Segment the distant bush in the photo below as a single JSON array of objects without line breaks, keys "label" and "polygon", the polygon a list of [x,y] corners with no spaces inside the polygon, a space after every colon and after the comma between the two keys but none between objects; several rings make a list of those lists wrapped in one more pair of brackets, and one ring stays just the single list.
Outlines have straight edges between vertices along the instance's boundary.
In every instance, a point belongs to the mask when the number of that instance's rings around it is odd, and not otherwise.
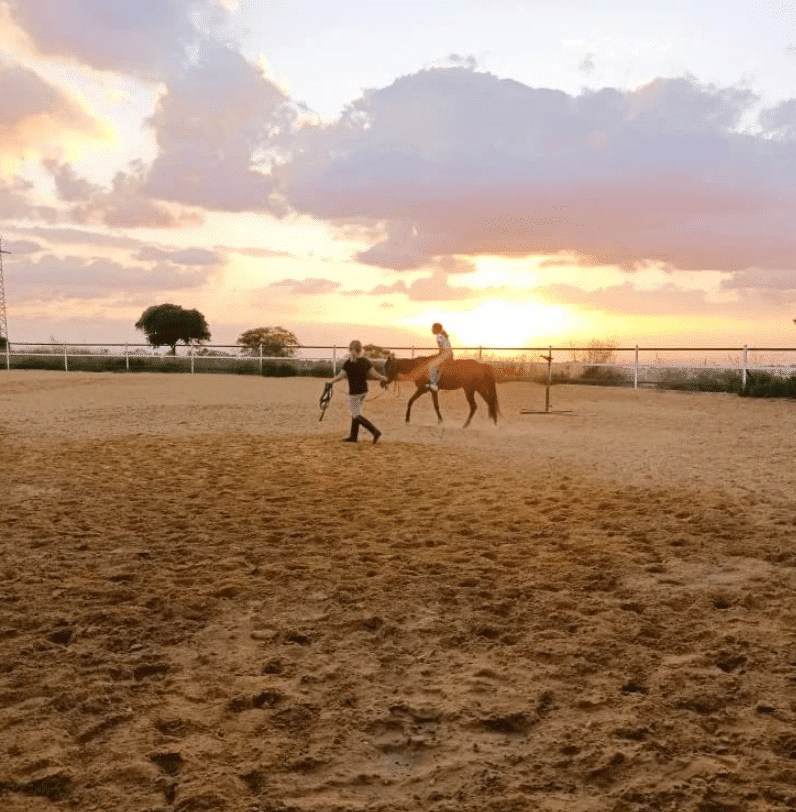
[{"label": "distant bush", "polygon": [[21,369],[30,370],[34,369],[43,370],[63,370],[64,366],[63,357],[54,356],[48,357],[12,356],[12,360],[11,365],[13,369]]},{"label": "distant bush", "polygon": [[586,366],[577,382],[609,386],[620,386],[629,385],[632,379],[624,369],[618,367],[600,366]]},{"label": "distant bush", "polygon": [[310,368],[308,374],[313,377],[331,378],[334,375],[332,362],[326,361],[321,361],[319,362],[315,362]]},{"label": "distant bush", "polygon": [[[205,350],[197,352],[194,357],[194,369],[197,373],[212,374],[261,375],[275,377],[307,376],[328,378],[334,375],[332,361],[314,361],[302,359],[263,362],[262,370],[258,359],[236,356],[225,353]],[[92,352],[81,348],[67,348],[68,370],[78,372],[125,372],[180,373],[191,372],[191,356],[154,355],[140,349],[132,350],[127,357],[110,355],[107,349]],[[31,354],[11,354],[11,365],[12,369],[31,370],[64,371],[65,366],[62,346],[48,345],[30,348]]]},{"label": "distant bush", "polygon": [[741,396],[759,397],[796,398],[796,374],[785,377],[765,372],[747,372],[747,384],[745,390],[740,392]]},{"label": "distant bush", "polygon": [[298,371],[294,365],[287,363],[283,363],[270,361],[263,364],[263,376],[274,377],[289,377],[298,375]]},{"label": "distant bush", "polygon": [[740,372],[735,370],[700,370],[694,377],[697,392],[698,391],[717,392],[740,393],[742,381],[742,376]]},{"label": "distant bush", "polygon": [[664,368],[658,372],[655,387],[665,390],[720,392],[739,393],[741,388],[741,372],[734,370],[712,369],[699,369],[695,371],[690,369]]}]

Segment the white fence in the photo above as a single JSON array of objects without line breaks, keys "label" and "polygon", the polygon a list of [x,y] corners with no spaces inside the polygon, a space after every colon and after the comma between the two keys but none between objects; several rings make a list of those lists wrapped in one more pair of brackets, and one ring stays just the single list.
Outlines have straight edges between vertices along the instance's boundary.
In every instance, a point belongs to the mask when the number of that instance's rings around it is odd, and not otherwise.
[{"label": "white fence", "polygon": [[[748,372],[763,371],[782,376],[796,375],[796,347],[656,347],[574,346],[558,347],[550,345],[542,347],[454,347],[458,357],[474,357],[504,368],[512,368],[514,377],[537,376],[546,367],[549,377],[551,369],[623,370],[635,386],[654,384],[659,380],[650,372],[681,370],[684,374],[702,370],[731,371],[740,374],[742,389],[746,386]],[[262,345],[258,353],[252,354],[237,345],[193,345],[178,348],[177,355],[165,354],[147,344],[85,344],[13,342],[5,345],[6,369],[37,365],[26,363],[26,359],[41,358],[58,359],[65,372],[75,368],[108,367],[107,361],[116,358],[119,370],[143,367],[158,370],[222,372],[245,371],[240,365],[247,365],[246,371],[262,374],[268,370],[267,365],[291,364],[311,375],[313,365],[330,365],[332,374],[336,374],[341,361],[346,355],[348,348],[334,345],[297,346],[294,357],[264,355]],[[436,352],[436,347],[384,347],[398,354],[428,354]],[[140,359],[152,359],[145,363]]]}]

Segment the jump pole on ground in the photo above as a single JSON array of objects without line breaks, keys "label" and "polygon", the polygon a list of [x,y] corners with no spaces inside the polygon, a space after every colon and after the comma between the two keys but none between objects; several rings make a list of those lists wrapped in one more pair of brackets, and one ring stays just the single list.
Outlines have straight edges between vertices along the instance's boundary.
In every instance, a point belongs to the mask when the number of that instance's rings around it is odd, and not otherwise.
[{"label": "jump pole on ground", "polygon": [[541,355],[540,357],[547,361],[546,391],[545,394],[545,407],[544,411],[527,409],[521,409],[520,414],[570,414],[573,410],[550,410],[550,397],[551,375],[552,362],[553,358],[552,353],[552,347],[550,345],[548,355]]}]

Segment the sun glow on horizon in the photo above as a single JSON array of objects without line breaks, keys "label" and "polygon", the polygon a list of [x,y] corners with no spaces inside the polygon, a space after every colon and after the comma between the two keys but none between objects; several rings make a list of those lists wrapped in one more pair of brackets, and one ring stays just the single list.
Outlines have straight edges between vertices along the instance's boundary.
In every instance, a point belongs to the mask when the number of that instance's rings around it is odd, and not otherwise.
[{"label": "sun glow on horizon", "polygon": [[429,322],[429,329],[433,321],[441,321],[454,343],[461,346],[516,347],[531,346],[540,342],[547,343],[553,338],[578,326],[578,319],[565,307],[545,304],[530,300],[516,301],[488,300],[467,311],[457,311],[436,314]]}]

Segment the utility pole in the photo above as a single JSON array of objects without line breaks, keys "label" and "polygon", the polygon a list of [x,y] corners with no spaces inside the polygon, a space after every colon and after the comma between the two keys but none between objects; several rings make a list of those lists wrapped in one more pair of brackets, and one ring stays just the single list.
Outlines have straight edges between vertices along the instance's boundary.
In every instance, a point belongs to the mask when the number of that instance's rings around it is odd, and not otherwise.
[{"label": "utility pole", "polygon": [[7,370],[10,370],[10,348],[7,319],[6,304],[2,258],[2,254],[10,254],[11,252],[2,249],[2,239],[0,236],[0,337],[5,338],[5,349]]}]

